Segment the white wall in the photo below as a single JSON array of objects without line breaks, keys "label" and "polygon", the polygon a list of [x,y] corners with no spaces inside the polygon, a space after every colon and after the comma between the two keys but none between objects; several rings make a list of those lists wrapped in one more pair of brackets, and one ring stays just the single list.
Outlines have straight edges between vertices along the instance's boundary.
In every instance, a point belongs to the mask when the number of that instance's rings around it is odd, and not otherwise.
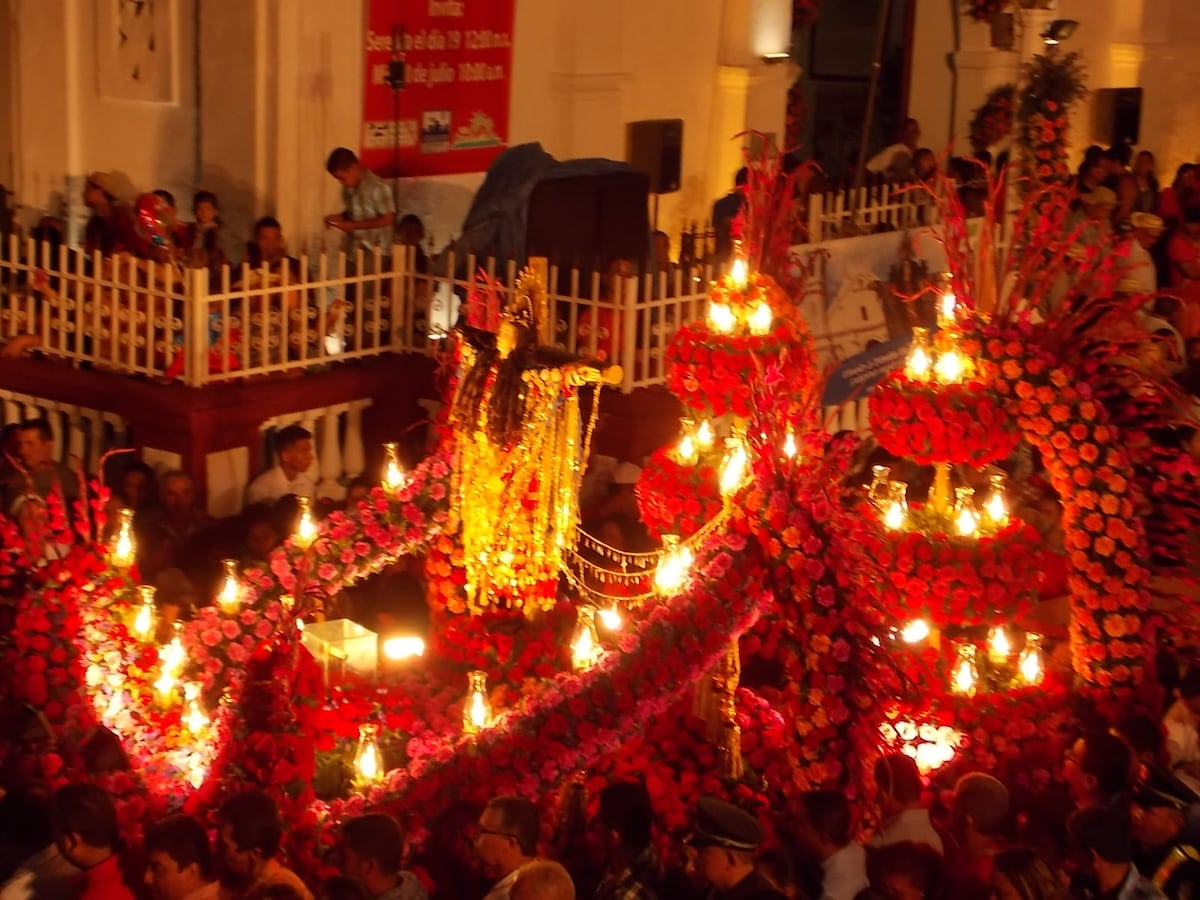
[{"label": "white wall", "polygon": [[13,144],[17,73],[14,34],[16,28],[15,11],[12,0],[0,0],[0,184],[11,190],[15,183],[15,150]]}]

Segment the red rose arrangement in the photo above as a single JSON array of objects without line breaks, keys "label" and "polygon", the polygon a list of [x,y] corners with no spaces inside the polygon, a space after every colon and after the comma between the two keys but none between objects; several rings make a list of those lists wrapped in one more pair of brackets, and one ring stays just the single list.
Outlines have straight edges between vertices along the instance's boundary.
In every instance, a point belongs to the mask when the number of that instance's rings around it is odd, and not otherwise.
[{"label": "red rose arrangement", "polygon": [[924,618],[934,628],[1008,623],[1028,612],[1037,598],[1040,537],[1032,527],[1015,519],[996,534],[968,538],[920,531],[885,531],[885,545],[880,561],[887,571],[887,583],[879,598],[890,616],[901,622]]},{"label": "red rose arrangement", "polygon": [[690,465],[678,461],[671,448],[659,448],[648,460],[634,488],[642,521],[653,536],[660,537],[665,534],[673,534],[685,539],[695,533],[721,512],[723,501],[719,488],[719,466],[724,449],[705,455],[712,460],[699,461]]},{"label": "red rose arrangement", "polygon": [[901,372],[894,372],[882,381],[872,393],[869,408],[871,428],[881,446],[898,457],[908,458],[922,465],[937,463],[962,464],[977,468],[1007,457],[1016,449],[1021,435],[985,383],[976,381],[957,384],[937,384],[908,378]]},{"label": "red rose arrangement", "polygon": [[811,335],[796,306],[771,278],[760,273],[752,273],[741,290],[727,275],[714,285],[710,301],[724,303],[735,321],[744,323],[762,303],[770,309],[772,316],[770,328],[765,334],[753,334],[740,325],[727,334],[714,331],[706,320],[685,324],[677,330],[667,350],[666,385],[687,407],[709,417],[719,417],[730,414],[748,419],[756,410],[753,384],[762,360],[784,360],[788,381],[798,388],[813,381],[816,375],[816,355]]}]

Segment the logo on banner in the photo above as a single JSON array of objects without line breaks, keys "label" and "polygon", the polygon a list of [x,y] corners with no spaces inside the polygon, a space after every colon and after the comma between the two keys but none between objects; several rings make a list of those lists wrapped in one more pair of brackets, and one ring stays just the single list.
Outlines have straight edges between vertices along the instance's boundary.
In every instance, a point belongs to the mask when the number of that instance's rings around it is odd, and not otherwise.
[{"label": "logo on banner", "polygon": [[450,150],[452,114],[450,110],[425,111],[422,115],[421,134],[421,152],[426,153],[444,152]]},{"label": "logo on banner", "polygon": [[835,406],[860,397],[886,376],[904,365],[912,339],[911,333],[883,342],[842,362],[828,379],[822,401],[824,406]]},{"label": "logo on banner", "polygon": [[480,111],[476,111],[472,116],[468,125],[460,126],[454,138],[454,149],[468,149],[495,146],[501,143],[500,137],[496,134],[494,121],[491,117]]}]

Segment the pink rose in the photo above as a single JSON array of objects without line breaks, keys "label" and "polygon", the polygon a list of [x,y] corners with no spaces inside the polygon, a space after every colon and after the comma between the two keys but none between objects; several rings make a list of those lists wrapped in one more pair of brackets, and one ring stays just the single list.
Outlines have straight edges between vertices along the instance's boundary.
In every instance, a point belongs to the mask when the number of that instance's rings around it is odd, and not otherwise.
[{"label": "pink rose", "polygon": [[209,628],[202,632],[201,639],[206,646],[213,647],[218,646],[222,641],[221,632],[214,628]]}]

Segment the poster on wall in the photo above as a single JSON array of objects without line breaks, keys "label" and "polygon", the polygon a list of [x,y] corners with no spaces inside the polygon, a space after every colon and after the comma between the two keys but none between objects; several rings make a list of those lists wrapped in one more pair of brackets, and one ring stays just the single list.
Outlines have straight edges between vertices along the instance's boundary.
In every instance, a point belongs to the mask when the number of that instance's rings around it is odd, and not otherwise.
[{"label": "poster on wall", "polygon": [[[361,140],[361,159],[370,169],[387,178],[397,174],[404,177],[485,171],[508,142],[514,0],[368,0],[363,128]],[[389,62],[404,60],[405,86],[396,93],[389,81]]]}]

